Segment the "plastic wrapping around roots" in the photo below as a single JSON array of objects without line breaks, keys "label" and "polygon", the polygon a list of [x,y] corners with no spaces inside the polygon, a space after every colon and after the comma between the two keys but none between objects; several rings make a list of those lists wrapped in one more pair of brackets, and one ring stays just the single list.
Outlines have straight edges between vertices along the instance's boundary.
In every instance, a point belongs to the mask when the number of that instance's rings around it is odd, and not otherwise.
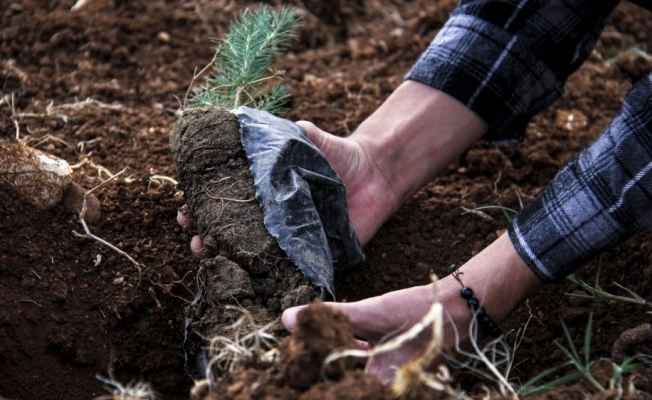
[{"label": "plastic wrapping around roots", "polygon": [[333,265],[342,270],[364,261],[364,253],[348,218],[348,209],[344,184],[319,149],[309,141],[304,132],[298,125],[265,112],[241,106],[235,112],[241,124],[242,143],[250,163],[256,189],[256,197],[263,209],[265,226],[277,240],[280,246],[312,283],[328,292],[322,298],[335,298],[333,275]]}]

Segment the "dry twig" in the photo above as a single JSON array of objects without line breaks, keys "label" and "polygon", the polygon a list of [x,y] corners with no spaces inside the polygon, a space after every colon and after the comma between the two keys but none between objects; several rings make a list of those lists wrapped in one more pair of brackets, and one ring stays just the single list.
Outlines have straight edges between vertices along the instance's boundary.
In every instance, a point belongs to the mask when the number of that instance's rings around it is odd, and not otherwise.
[{"label": "dry twig", "polygon": [[125,172],[128,168],[125,168],[105,181],[97,185],[93,188],[84,192],[82,208],[79,214],[79,219],[82,226],[84,228],[85,234],[80,234],[74,230],[72,231],[75,236],[83,238],[89,238],[94,240],[115,251],[127,259],[137,268],[138,274],[138,282],[136,286],[139,287],[142,277],[142,271],[141,264],[139,263],[128,254],[122,250],[101,238],[92,234],[89,229],[84,219],[87,209],[87,196],[99,188],[115,179]]}]

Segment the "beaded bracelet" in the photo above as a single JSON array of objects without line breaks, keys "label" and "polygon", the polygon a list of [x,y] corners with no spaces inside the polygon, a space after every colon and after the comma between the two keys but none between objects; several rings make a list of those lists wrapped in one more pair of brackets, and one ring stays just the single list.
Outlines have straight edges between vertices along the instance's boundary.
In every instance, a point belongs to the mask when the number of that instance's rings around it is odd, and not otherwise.
[{"label": "beaded bracelet", "polygon": [[487,334],[494,338],[498,337],[502,334],[502,330],[491,318],[486,312],[484,308],[480,306],[478,299],[473,296],[473,290],[469,287],[465,287],[459,275],[464,274],[459,271],[460,266],[453,264],[449,267],[449,271],[453,276],[462,286],[461,293],[462,298],[466,300],[468,306],[474,314],[481,329]]}]

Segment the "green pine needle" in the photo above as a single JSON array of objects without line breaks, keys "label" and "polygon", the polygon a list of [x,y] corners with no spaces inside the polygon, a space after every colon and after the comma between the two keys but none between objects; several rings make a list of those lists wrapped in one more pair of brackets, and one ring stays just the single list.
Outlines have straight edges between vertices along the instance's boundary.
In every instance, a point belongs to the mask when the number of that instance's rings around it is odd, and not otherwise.
[{"label": "green pine needle", "polygon": [[271,67],[274,57],[289,46],[289,41],[296,37],[293,32],[301,23],[296,12],[286,6],[276,11],[262,4],[254,11],[247,9],[230,24],[229,31],[224,39],[211,39],[216,43],[217,55],[213,61],[212,72],[203,85],[194,92],[190,102],[190,106],[215,106],[233,108],[244,105],[277,114],[282,113],[290,95],[288,89],[279,83],[283,78],[285,71],[272,69]]}]

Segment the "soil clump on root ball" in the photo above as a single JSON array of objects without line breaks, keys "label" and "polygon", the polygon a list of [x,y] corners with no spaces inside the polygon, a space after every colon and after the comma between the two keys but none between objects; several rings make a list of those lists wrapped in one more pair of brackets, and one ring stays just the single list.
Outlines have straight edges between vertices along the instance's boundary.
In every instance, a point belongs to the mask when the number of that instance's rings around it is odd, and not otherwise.
[{"label": "soil clump on root ball", "polygon": [[256,398],[313,400],[318,399],[370,399],[383,400],[396,399],[389,386],[385,386],[378,378],[363,372],[363,361],[355,358],[341,358],[324,367],[324,360],[333,351],[346,348],[350,349],[358,348],[348,318],[317,301],[299,314],[295,332],[281,343],[278,357],[272,362],[255,362],[226,376],[220,380],[212,393],[197,397],[203,400]]},{"label": "soil clump on root ball", "polygon": [[[179,189],[183,191],[190,211],[203,243],[204,250],[199,279],[203,282],[201,299],[193,303],[189,315],[193,320],[186,329],[186,334],[206,339],[226,334],[225,329],[243,314],[229,306],[243,307],[251,314],[256,325],[260,327],[273,323],[268,332],[278,334],[285,333],[278,318],[283,310],[293,306],[307,303],[319,295],[319,291],[312,285],[289,259],[264,226],[262,209],[255,197],[254,182],[246,155],[241,143],[240,126],[236,115],[224,108],[208,107],[187,110],[175,125],[170,137],[170,144],[180,180]],[[191,354],[200,349],[191,347],[185,350]]]}]

